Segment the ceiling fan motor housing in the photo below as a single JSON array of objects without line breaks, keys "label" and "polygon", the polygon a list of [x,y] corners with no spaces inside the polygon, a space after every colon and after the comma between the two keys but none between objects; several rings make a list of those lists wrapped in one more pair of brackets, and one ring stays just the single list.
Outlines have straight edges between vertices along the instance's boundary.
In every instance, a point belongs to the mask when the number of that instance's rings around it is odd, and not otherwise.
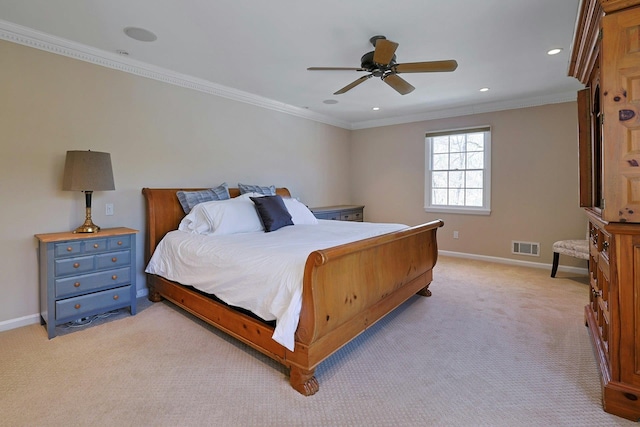
[{"label": "ceiling fan motor housing", "polygon": [[394,54],[391,60],[387,66],[383,66],[376,64],[373,60],[374,54],[374,50],[365,54],[361,58],[361,68],[368,70],[369,72],[373,72],[377,70],[383,71],[385,68],[388,69],[396,64],[396,55]]}]

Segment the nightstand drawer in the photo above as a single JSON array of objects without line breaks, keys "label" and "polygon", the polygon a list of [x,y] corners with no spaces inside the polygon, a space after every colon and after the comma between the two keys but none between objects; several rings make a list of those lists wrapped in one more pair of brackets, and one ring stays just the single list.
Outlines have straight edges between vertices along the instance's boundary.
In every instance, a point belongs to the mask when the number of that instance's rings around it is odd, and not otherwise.
[{"label": "nightstand drawer", "polygon": [[117,288],[57,301],[55,302],[56,312],[56,320],[68,318],[79,318],[86,314],[97,311],[109,311],[112,307],[129,305],[131,297],[130,285]]},{"label": "nightstand drawer", "polygon": [[97,273],[75,276],[63,279],[57,279],[55,282],[55,297],[58,298],[94,291],[103,288],[116,286],[129,283],[131,274],[130,267],[125,267],[118,269],[105,271]]},{"label": "nightstand drawer", "polygon": [[55,262],[55,275],[56,277],[92,271],[95,267],[94,266],[94,256],[85,256],[83,257],[76,257],[67,259],[57,260]]},{"label": "nightstand drawer", "polygon": [[56,258],[60,257],[76,255],[81,254],[82,242],[68,242],[55,244],[55,256]]},{"label": "nightstand drawer", "polygon": [[111,250],[122,249],[126,249],[131,247],[131,236],[127,235],[126,236],[122,236],[109,238],[108,243],[108,249]]},{"label": "nightstand drawer", "polygon": [[103,252],[107,250],[107,239],[91,239],[84,242],[84,253],[92,253]]},{"label": "nightstand drawer", "polygon": [[340,219],[343,221],[363,221],[363,218],[362,211],[357,211],[353,210],[355,211],[346,211],[341,214]]},{"label": "nightstand drawer", "polygon": [[130,251],[119,251],[117,252],[112,252],[96,256],[96,261],[97,269],[111,268],[130,264]]}]

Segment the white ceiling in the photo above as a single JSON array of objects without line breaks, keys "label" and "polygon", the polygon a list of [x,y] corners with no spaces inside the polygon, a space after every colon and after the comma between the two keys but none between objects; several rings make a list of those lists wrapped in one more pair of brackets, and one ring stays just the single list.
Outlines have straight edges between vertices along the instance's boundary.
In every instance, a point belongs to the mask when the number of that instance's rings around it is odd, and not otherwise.
[{"label": "white ceiling", "polygon": [[[449,115],[458,115],[574,99],[581,84],[567,75],[573,32],[580,0],[327,0],[317,1],[295,0],[0,0],[0,27],[13,26],[11,31],[45,35],[80,50],[107,51],[106,55],[131,64],[151,64],[155,70],[164,70],[206,81],[233,93],[267,100],[268,104],[303,110],[349,129]],[[373,78],[342,95],[332,93],[366,73],[351,71],[306,71],[309,66],[332,66],[359,67],[361,55],[374,49],[368,40],[379,33],[400,44],[396,54],[398,63],[451,59],[458,60],[458,69],[450,73],[402,74],[417,89],[403,97],[379,79]],[[122,30],[131,26],[144,28],[158,35],[155,42],[141,42],[127,37]],[[559,55],[549,56],[546,52],[556,46],[564,49]],[[115,54],[118,49],[128,51],[127,57]],[[324,104],[324,100],[336,100],[338,104]],[[489,92],[479,92],[481,87],[490,87]],[[376,105],[381,111],[371,111]]]}]

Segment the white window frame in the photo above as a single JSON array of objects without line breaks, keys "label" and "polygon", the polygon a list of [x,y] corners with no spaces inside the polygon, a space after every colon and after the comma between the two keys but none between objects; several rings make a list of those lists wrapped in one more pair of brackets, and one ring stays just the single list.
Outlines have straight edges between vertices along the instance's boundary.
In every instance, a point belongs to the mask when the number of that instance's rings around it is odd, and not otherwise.
[{"label": "white window frame", "polygon": [[[425,136],[425,201],[424,208],[426,212],[467,214],[484,215],[489,215],[491,211],[490,203],[491,199],[491,126],[478,126],[476,127],[466,128],[429,132]],[[471,133],[484,132],[485,138],[484,142],[483,195],[483,206],[438,205],[432,205],[432,180],[433,154],[432,145],[433,137],[447,135],[455,135]]]}]

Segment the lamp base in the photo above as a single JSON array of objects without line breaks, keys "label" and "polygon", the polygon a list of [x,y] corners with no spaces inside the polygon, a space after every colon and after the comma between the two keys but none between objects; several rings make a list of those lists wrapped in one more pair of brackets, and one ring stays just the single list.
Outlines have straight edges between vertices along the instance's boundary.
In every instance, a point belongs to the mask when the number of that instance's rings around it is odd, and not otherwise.
[{"label": "lamp base", "polygon": [[87,221],[83,224],[74,230],[73,233],[97,233],[100,229],[100,227],[92,223],[89,219],[87,223]]},{"label": "lamp base", "polygon": [[86,211],[85,209],[86,214],[86,218],[84,223],[73,231],[73,233],[97,233],[100,229],[100,227],[96,225],[92,222],[91,213],[91,192],[86,190]]}]

